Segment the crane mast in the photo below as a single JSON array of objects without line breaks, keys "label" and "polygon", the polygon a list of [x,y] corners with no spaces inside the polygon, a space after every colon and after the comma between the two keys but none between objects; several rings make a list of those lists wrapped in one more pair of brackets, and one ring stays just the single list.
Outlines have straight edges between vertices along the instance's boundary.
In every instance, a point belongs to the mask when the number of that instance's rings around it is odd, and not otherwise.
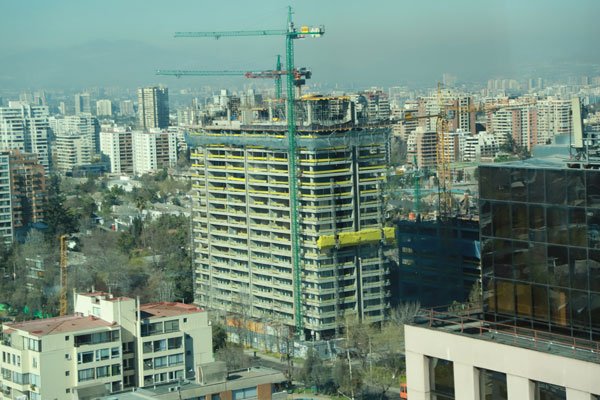
[{"label": "crane mast", "polygon": [[59,312],[60,316],[66,315],[68,310],[67,293],[67,242],[66,242],[68,235],[60,235],[60,272],[61,284],[60,293]]}]

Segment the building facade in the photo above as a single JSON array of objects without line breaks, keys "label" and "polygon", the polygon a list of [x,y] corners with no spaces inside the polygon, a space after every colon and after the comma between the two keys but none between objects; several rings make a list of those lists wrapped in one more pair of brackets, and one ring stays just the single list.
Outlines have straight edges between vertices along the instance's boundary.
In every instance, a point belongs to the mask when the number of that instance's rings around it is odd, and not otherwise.
[{"label": "building facade", "polygon": [[481,310],[452,312],[429,310],[416,318],[412,326],[406,326],[406,346],[408,393],[410,399],[489,399],[532,400],[543,399],[590,400],[600,398],[598,345],[600,338],[600,251],[600,201],[600,171],[594,165],[549,158],[479,167],[480,221],[483,306]]},{"label": "building facade", "polygon": [[12,207],[11,190],[10,167],[10,160],[8,152],[0,152],[0,236],[3,243],[8,244],[12,242],[13,238],[13,222]]},{"label": "building facade", "polygon": [[106,99],[101,99],[96,102],[96,115],[99,116],[112,116],[112,103],[110,100]]},{"label": "building facade", "polygon": [[16,399],[20,396],[30,399],[91,399],[128,388],[184,379],[200,365],[212,362],[212,336],[206,313],[194,306],[180,303],[157,303],[137,305],[135,300],[127,298],[115,298],[105,293],[89,293],[76,295],[74,315],[14,323],[3,324],[1,351],[3,356],[1,365],[2,379],[2,399]]},{"label": "building facade", "polygon": [[29,153],[35,153],[38,157],[39,162],[44,166],[46,172],[49,171],[50,163],[49,144],[50,130],[48,108],[44,106],[34,106],[21,102],[9,102],[9,107],[0,107],[0,150],[10,150],[17,149]]},{"label": "building facade", "polygon": [[147,87],[138,89],[138,106],[139,128],[146,130],[154,128],[165,129],[169,127],[169,108],[168,89],[164,87]]},{"label": "building facade", "polygon": [[[349,313],[369,322],[383,321],[388,306],[389,296],[388,264],[382,252],[394,237],[393,228],[384,228],[383,193],[388,158],[387,145],[390,130],[356,125],[352,102],[347,98],[314,98],[304,98],[299,104],[298,172],[298,215],[291,215],[289,181],[290,156],[284,138],[286,125],[267,122],[263,125],[218,124],[194,135],[193,168],[193,225],[196,286],[195,302],[208,308],[278,321],[289,326],[297,325],[296,316],[301,316],[306,336],[313,334],[318,338],[336,333],[343,317]],[[292,262],[291,218],[298,220],[300,279],[295,274]],[[295,300],[299,302],[301,309],[295,309]]]},{"label": "building facade", "polygon": [[18,229],[39,222],[43,222],[47,203],[46,175],[43,167],[38,161],[38,157],[34,154],[21,152],[17,150],[11,150],[9,154],[12,209],[13,219],[13,228]]},{"label": "building facade", "polygon": [[138,131],[132,132],[133,166],[133,173],[139,175],[146,173],[155,172],[163,168],[175,167],[177,160],[177,136],[175,132],[156,130],[151,130],[150,132]]},{"label": "building facade", "polygon": [[76,115],[83,113],[89,114],[92,112],[91,105],[91,97],[89,93],[79,93],[74,95],[75,111]]},{"label": "building facade", "polygon": [[481,279],[479,229],[478,220],[459,217],[433,221],[421,220],[414,221],[402,220],[397,222],[397,243],[399,255],[398,265],[392,284],[393,303],[408,302],[418,303],[424,307],[433,307],[449,305],[454,302],[466,302],[472,290]]},{"label": "building facade", "polygon": [[126,128],[107,126],[103,126],[100,135],[101,153],[108,158],[110,163],[110,172],[117,174],[133,174],[133,157],[132,132]]}]

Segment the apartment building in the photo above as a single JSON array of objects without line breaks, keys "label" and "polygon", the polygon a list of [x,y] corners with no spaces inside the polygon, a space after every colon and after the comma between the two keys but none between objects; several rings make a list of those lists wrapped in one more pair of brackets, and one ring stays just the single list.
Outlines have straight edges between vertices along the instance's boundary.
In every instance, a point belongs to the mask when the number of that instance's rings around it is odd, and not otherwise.
[{"label": "apartment building", "polygon": [[8,152],[9,156],[10,170],[10,182],[13,218],[13,228],[17,229],[28,226],[30,224],[43,221],[47,202],[46,178],[43,166],[38,162],[38,158],[35,154],[29,153],[24,153],[18,150],[13,150]]},{"label": "apartment building", "polygon": [[91,98],[90,93],[79,93],[74,95],[75,113],[76,115],[84,113],[90,114],[92,112],[91,107]]},{"label": "apartment building", "polygon": [[124,127],[102,126],[100,134],[100,145],[102,154],[109,159],[111,173],[120,174],[133,174],[133,157],[132,136],[132,132]]},{"label": "apartment building", "polygon": [[99,116],[112,116],[112,104],[111,100],[105,99],[101,99],[96,102],[96,115]]},{"label": "apartment building", "polygon": [[514,105],[488,114],[488,123],[489,131],[495,135],[500,144],[508,144],[510,139],[517,145],[529,151],[538,143],[545,144],[545,139],[539,137],[538,116],[538,111],[535,106],[527,105]]},{"label": "apartment building", "polygon": [[[305,337],[326,337],[336,333],[344,316],[348,313],[367,322],[384,321],[389,297],[388,265],[382,251],[393,241],[394,228],[384,228],[383,191],[387,166],[389,129],[357,124],[353,102],[347,97],[307,97],[298,102],[297,174],[298,184],[297,215],[290,215],[290,156],[287,143],[285,122],[266,120],[248,125],[235,121],[217,121],[191,136],[193,144],[193,227],[196,286],[195,301],[206,308],[280,322],[288,326],[303,326]],[[299,266],[297,271],[292,261],[294,241],[291,223],[294,217],[298,223]]]},{"label": "apartment building", "polygon": [[1,399],[14,399],[24,396],[29,399],[90,399],[128,388],[184,379],[195,372],[198,365],[212,362],[212,338],[206,312],[193,305],[166,302],[138,305],[134,299],[113,296],[106,293],[97,292],[76,295],[74,315],[14,323],[4,323],[2,332]]},{"label": "apartment building", "polygon": [[164,87],[147,87],[138,89],[138,109],[139,127],[145,130],[154,128],[165,129],[169,127],[169,110],[168,89]]},{"label": "apartment building", "polygon": [[33,106],[23,102],[18,102],[10,101],[8,107],[0,107],[0,150],[8,150],[17,149],[29,153],[35,153],[39,161],[44,167],[45,171],[48,172],[50,164],[49,143],[50,129],[48,108],[44,106]]},{"label": "apartment building", "polygon": [[4,152],[0,152],[0,236],[3,243],[8,244],[12,242],[13,238],[13,225],[12,204],[11,191],[10,168],[10,159],[8,153]]},{"label": "apartment building", "polygon": [[177,161],[177,135],[175,131],[151,130],[149,131],[136,131],[132,132],[133,166],[133,173],[137,175],[141,175],[145,173],[154,172],[163,168],[169,168],[175,166]]}]

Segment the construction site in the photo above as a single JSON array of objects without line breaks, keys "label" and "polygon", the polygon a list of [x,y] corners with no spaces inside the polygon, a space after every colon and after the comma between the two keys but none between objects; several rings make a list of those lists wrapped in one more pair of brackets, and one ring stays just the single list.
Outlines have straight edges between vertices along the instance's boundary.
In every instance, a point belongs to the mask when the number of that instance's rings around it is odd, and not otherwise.
[{"label": "construction site", "polygon": [[[384,183],[386,179],[389,128],[367,123],[369,119],[356,112],[355,105],[348,97],[311,97],[300,98],[296,103],[297,125],[297,167],[296,182],[290,182],[290,153],[286,137],[287,123],[263,119],[244,124],[239,121],[216,121],[190,137],[195,149],[193,154],[194,188],[194,224],[196,287],[196,302],[207,308],[275,321],[290,326],[302,326],[304,336],[318,339],[336,335],[348,312],[366,322],[381,322],[390,303],[388,268],[384,250],[394,242],[394,228],[384,228]],[[292,223],[297,222],[299,277],[294,272]],[[297,185],[297,210],[293,211],[291,205],[294,199],[289,189]]]}]

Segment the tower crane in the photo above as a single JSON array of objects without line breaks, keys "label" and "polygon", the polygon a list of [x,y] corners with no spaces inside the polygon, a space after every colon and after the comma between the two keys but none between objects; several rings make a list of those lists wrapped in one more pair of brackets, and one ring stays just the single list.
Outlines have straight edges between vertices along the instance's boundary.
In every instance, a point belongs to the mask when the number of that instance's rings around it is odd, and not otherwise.
[{"label": "tower crane", "polygon": [[[277,99],[281,99],[281,76],[289,74],[288,70],[282,70],[280,57],[278,54],[277,59],[276,68],[272,70],[254,71],[219,70],[210,70],[206,71],[200,70],[157,70],[155,74],[160,75],[175,76],[178,78],[182,76],[243,76],[250,79],[274,79],[275,83],[275,94]],[[306,83],[306,79],[310,79],[313,73],[306,68],[292,69],[292,75],[294,79],[294,86],[300,91],[302,86]]]},{"label": "tower crane", "polygon": [[[299,231],[297,161],[296,128],[295,107],[294,78],[293,74],[287,74],[286,84],[287,100],[287,133],[290,206],[293,276],[294,298],[294,314],[296,333],[299,337],[303,332],[304,328],[302,307],[301,282],[302,274],[300,262],[300,248]],[[323,26],[314,27],[302,26],[298,28],[294,25],[292,8],[288,6],[287,29],[281,29],[237,31],[189,32],[175,32],[175,38],[191,37],[202,38],[243,37],[278,36],[285,36],[286,54],[286,71],[294,71],[294,40],[310,37],[321,37],[325,31]]]},{"label": "tower crane", "polygon": [[67,241],[68,235],[60,235],[60,273],[61,285],[60,292],[59,311],[59,315],[62,316],[66,315],[68,310],[67,293]]}]

